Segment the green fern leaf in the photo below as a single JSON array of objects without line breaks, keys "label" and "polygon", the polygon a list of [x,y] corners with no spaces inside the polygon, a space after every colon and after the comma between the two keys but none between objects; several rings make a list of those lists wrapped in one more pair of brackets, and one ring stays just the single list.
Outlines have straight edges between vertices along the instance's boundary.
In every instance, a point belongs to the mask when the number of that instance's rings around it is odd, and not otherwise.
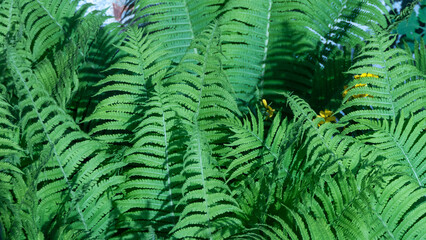
[{"label": "green fern leaf", "polygon": [[0,52],[4,51],[5,41],[7,41],[8,34],[11,35],[12,28],[13,28],[15,24],[17,24],[18,20],[16,2],[12,0],[6,0],[1,2],[0,9]]},{"label": "green fern leaf", "polygon": [[[125,180],[123,176],[110,176],[125,164],[120,162],[116,163],[102,152],[105,146],[90,139],[88,135],[81,131],[71,117],[64,112],[46,92],[40,82],[28,66],[29,62],[22,58],[19,51],[12,48],[8,50],[8,63],[12,70],[15,78],[15,84],[19,98],[19,104],[23,133],[23,138],[28,147],[30,156],[36,160],[30,165],[36,173],[31,184],[37,184],[36,193],[32,201],[37,202],[36,209],[37,223],[40,229],[48,229],[49,234],[54,234],[60,227],[54,225],[48,226],[53,217],[61,209],[67,213],[63,216],[65,221],[73,221],[76,229],[80,230],[84,236],[88,235],[97,236],[107,228],[108,220],[107,214],[113,210],[110,198],[106,197],[109,193],[109,189]],[[98,216],[92,212],[97,208],[92,208],[98,203],[99,207],[104,206]],[[71,200],[72,204],[63,206],[64,195]],[[101,215],[101,219],[96,217]]]},{"label": "green fern leaf", "polygon": [[216,21],[209,25],[207,29],[194,41],[192,47],[197,50],[197,54],[189,53],[184,56],[180,64],[173,73],[173,76],[165,84],[165,86],[176,101],[183,109],[177,113],[188,122],[198,122],[203,131],[209,129],[208,133],[213,135],[208,136],[210,142],[221,138],[221,133],[213,132],[219,128],[220,120],[228,119],[240,115],[233,93],[232,88],[222,68],[221,58],[217,55],[221,54],[220,30],[219,23]]},{"label": "green fern leaf", "polygon": [[378,25],[382,29],[387,27],[387,20],[389,16],[384,4],[377,0],[371,1],[362,0],[348,1],[341,1],[335,0],[331,1],[310,1],[290,0],[284,5],[285,17],[300,28],[306,28],[307,38],[313,40],[315,46],[320,42],[326,45],[333,45],[338,44],[354,46],[369,37],[369,33],[362,28],[370,27],[374,24]]},{"label": "green fern leaf", "polygon": [[126,230],[126,235],[138,234],[148,231],[150,226],[156,232],[157,236],[167,237],[170,231],[177,222],[180,215],[180,210],[175,207],[181,197],[181,186],[183,180],[180,175],[183,159],[182,138],[187,136],[179,133],[179,119],[176,114],[172,109],[177,107],[158,84],[152,93],[146,106],[147,110],[143,119],[140,123],[136,130],[133,148],[129,149],[125,154],[125,160],[128,165],[133,167],[124,172],[128,179],[128,181],[120,186],[120,191],[126,193],[122,200],[117,201],[117,206],[122,214],[119,219],[120,227]]},{"label": "green fern leaf", "polygon": [[[400,113],[403,108],[407,117],[409,113],[414,114],[414,119],[421,119],[425,117],[426,112],[422,110],[426,103],[426,89],[425,78],[423,74],[417,70],[415,66],[411,65],[412,59],[403,50],[396,48],[391,48],[394,38],[386,34],[379,34],[367,44],[356,62],[348,73],[362,76],[362,73],[369,73],[378,77],[361,77],[351,82],[348,86],[349,90],[343,100],[343,106],[337,111],[343,111],[346,115],[342,117],[341,121],[346,122],[359,119],[395,119]],[[366,84],[366,86],[356,87],[356,84]]]},{"label": "green fern leaf", "polygon": [[405,175],[401,176],[391,176],[387,178],[387,184],[377,190],[378,194],[378,199],[371,204],[371,210],[372,215],[371,220],[367,223],[371,224],[371,238],[382,239],[421,239],[425,237],[424,225],[426,224],[426,221],[424,217],[426,213],[425,200],[426,193],[425,188],[419,188],[418,183],[414,182],[411,177]]},{"label": "green fern leaf", "polygon": [[284,3],[280,1],[271,0],[263,2],[251,0],[245,1],[232,0],[227,2],[223,10],[223,15],[220,19],[223,34],[222,38],[223,40],[224,64],[229,80],[235,91],[241,109],[245,111],[249,101],[253,99],[256,88],[264,76],[266,68],[265,62],[268,57],[268,51],[269,45],[274,36],[273,34],[276,28],[272,28],[271,23],[278,20],[280,16],[280,8]]},{"label": "green fern leaf", "polygon": [[[264,121],[259,110],[256,118],[250,111],[250,118],[245,118],[242,122],[238,121],[227,121],[223,123],[234,133],[231,138],[233,141],[227,146],[231,149],[224,157],[229,159],[220,164],[227,166],[227,181],[231,181],[236,178],[247,177],[246,175],[255,172],[259,167],[265,167],[271,170],[271,162],[278,161],[282,145],[285,141],[287,129],[290,128],[287,120],[281,121],[281,115],[279,112],[274,118],[273,123],[268,133],[266,135],[265,132]],[[290,163],[282,163],[287,166]]]},{"label": "green fern leaf", "polygon": [[24,24],[25,28],[26,42],[26,49],[32,53],[32,58],[35,62],[50,49],[62,40],[70,38],[70,34],[66,30],[67,18],[71,18],[75,13],[78,1],[73,0],[65,1],[55,0],[51,1],[43,0],[35,0],[37,1],[20,2],[19,8],[22,12],[21,20]]},{"label": "green fern leaf", "polygon": [[214,158],[211,154],[205,135],[196,123],[189,131],[191,137],[189,141],[187,150],[184,159],[183,174],[185,181],[182,187],[183,198],[179,201],[179,205],[185,206],[180,216],[179,222],[175,225],[171,232],[173,236],[179,239],[194,237],[205,239],[222,239],[235,233],[241,226],[241,222],[235,214],[241,212],[236,201],[230,195],[230,191],[224,182],[223,176],[216,166],[217,165]]},{"label": "green fern leaf", "polygon": [[219,15],[221,6],[225,0],[206,0],[202,1],[194,0],[178,0],[170,1],[170,0],[159,2],[155,0],[149,0],[147,1],[139,1],[136,5],[137,9],[135,19],[141,18],[138,23],[144,23],[147,33],[149,33],[153,39],[158,39],[161,46],[168,54],[160,58],[171,60],[176,63],[180,63],[182,58],[187,52],[196,53],[196,49],[190,46],[192,42],[210,23],[214,19]]},{"label": "green fern leaf", "polygon": [[129,35],[129,42],[118,48],[129,55],[122,58],[116,63],[112,65],[109,69],[114,69],[128,71],[130,74],[113,74],[96,84],[103,87],[98,91],[98,95],[104,96],[92,114],[84,120],[85,122],[92,121],[98,122],[95,127],[91,130],[90,134],[107,142],[124,142],[129,140],[123,140],[129,137],[129,133],[128,128],[137,115],[141,115],[140,111],[147,99],[147,88],[161,81],[169,64],[167,61],[157,61],[158,58],[165,55],[163,51],[159,51],[160,47],[150,40],[148,40],[148,35],[144,35],[144,32],[135,28],[131,28],[128,33]]},{"label": "green fern leaf", "polygon": [[424,119],[421,121],[417,120],[413,117],[406,119],[401,115],[399,119],[391,122],[385,120],[380,122],[368,120],[358,120],[359,123],[368,128],[365,129],[375,131],[371,134],[367,133],[359,136],[358,138],[365,143],[371,144],[380,149],[383,150],[383,155],[390,159],[398,161],[407,169],[403,171],[408,173],[420,187],[424,187],[426,180],[426,169],[424,169],[426,157],[426,135],[424,131],[426,127],[426,120]]}]

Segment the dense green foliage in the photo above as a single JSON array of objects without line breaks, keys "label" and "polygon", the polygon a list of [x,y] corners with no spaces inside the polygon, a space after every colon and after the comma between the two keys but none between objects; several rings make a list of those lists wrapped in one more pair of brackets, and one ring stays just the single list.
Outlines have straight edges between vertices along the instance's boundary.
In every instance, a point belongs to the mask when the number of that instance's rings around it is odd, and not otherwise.
[{"label": "dense green foliage", "polygon": [[[402,41],[409,42],[412,46],[415,41],[421,39],[426,40],[426,0],[423,0],[419,3],[417,11],[410,11],[410,8],[406,9],[406,13],[404,12],[400,14],[404,14],[403,15],[411,13],[411,15],[405,19],[405,20],[398,24],[396,31],[401,37]],[[402,7],[411,6],[407,4],[408,1],[404,0],[402,3]]]},{"label": "dense green foliage", "polygon": [[86,13],[89,4],[77,10],[78,0],[0,0],[0,238],[13,239],[426,239],[426,211],[426,49],[423,41],[401,49],[393,33],[410,15],[414,5],[410,5],[399,15],[390,14],[380,0],[147,0],[134,2],[134,16],[128,24],[101,25],[106,18],[102,12]]}]

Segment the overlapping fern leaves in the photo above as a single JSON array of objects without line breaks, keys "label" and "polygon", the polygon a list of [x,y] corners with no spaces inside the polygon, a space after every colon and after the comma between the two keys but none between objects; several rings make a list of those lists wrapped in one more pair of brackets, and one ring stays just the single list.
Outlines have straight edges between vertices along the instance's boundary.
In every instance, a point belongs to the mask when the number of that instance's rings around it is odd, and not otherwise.
[{"label": "overlapping fern leaves", "polygon": [[[29,162],[29,167],[34,169],[37,173],[30,182],[29,191],[36,189],[38,196],[31,200],[38,202],[35,208],[39,229],[54,236],[54,232],[50,232],[52,218],[56,215],[59,210],[67,213],[62,221],[67,222],[73,222],[73,230],[81,230],[84,237],[89,229],[99,233],[106,229],[105,222],[100,221],[105,215],[96,216],[96,209],[104,211],[108,208],[108,201],[104,192],[111,186],[118,183],[123,177],[115,177],[111,176],[107,179],[101,181],[105,175],[110,175],[113,170],[112,166],[119,167],[122,163],[101,164],[110,159],[102,153],[103,145],[91,140],[88,135],[82,132],[71,118],[53,100],[28,66],[28,62],[21,58],[19,53],[12,50],[8,54],[8,63],[11,67],[16,81],[15,85],[19,99],[20,115],[22,119],[23,138],[26,142],[29,153],[31,159],[38,159],[38,161]],[[72,204],[64,205],[64,193]],[[82,192],[86,193],[84,197],[78,197]]]},{"label": "overlapping fern leaves", "polygon": [[[347,133],[362,131],[358,138],[365,142],[372,143],[385,152],[388,158],[401,161],[409,170],[410,174],[420,186],[424,186],[424,171],[422,167],[426,158],[424,147],[424,130],[426,83],[424,76],[412,63],[412,59],[402,50],[389,48],[393,39],[381,34],[365,46],[364,52],[360,55],[360,59],[353,67],[349,73],[369,72],[377,77],[365,77],[353,80],[348,87],[362,82],[366,86],[355,88],[351,88],[344,100],[342,108],[346,115],[342,117],[341,122],[356,121],[351,123],[345,131]],[[369,96],[359,98],[349,98],[361,91]]]},{"label": "overlapping fern leaves", "polygon": [[180,123],[176,113],[172,108],[176,107],[161,86],[157,84],[149,95],[149,101],[144,105],[148,108],[143,118],[136,129],[133,146],[124,153],[124,160],[129,167],[123,174],[129,179],[126,183],[120,186],[121,191],[126,192],[123,199],[117,202],[119,209],[123,214],[119,219],[118,228],[127,229],[122,235],[144,237],[148,236],[151,227],[156,236],[166,236],[177,222],[180,215],[180,210],[177,206],[182,194],[180,189],[182,185],[183,179],[180,175],[182,168],[182,155],[184,151],[183,140],[184,134],[182,129],[178,129]]},{"label": "overlapping fern leaves", "polygon": [[21,19],[25,26],[24,33],[27,39],[25,49],[32,53],[32,57],[35,61],[45,54],[48,50],[56,45],[60,41],[71,37],[70,32],[67,31],[66,26],[68,22],[67,17],[71,17],[73,14],[79,1],[48,1],[39,0],[35,1],[18,1],[19,7],[22,11]]},{"label": "overlapping fern leaves", "polygon": [[[207,26],[210,22],[217,17],[220,12],[219,9],[225,0],[189,1],[185,0],[171,1],[165,1],[159,2],[154,0],[148,1],[136,1],[135,24],[142,24],[146,25],[147,32],[151,34],[154,38],[159,39],[162,43],[162,47],[170,53],[164,57],[175,62],[180,62],[182,57],[186,54],[191,43]],[[191,50],[196,53],[196,49]]]},{"label": "overlapping fern leaves", "polygon": [[83,121],[96,121],[96,127],[92,128],[90,133],[94,136],[107,142],[118,142],[129,141],[128,136],[128,127],[131,122],[132,117],[137,118],[134,114],[141,110],[141,107],[147,99],[147,88],[160,81],[169,64],[167,61],[155,62],[156,58],[160,55],[159,51],[161,45],[154,43],[145,36],[143,32],[131,32],[135,29],[130,29],[129,38],[125,45],[119,48],[127,55],[111,66],[108,70],[118,70],[117,74],[112,74],[97,83],[102,88],[96,93],[102,97],[100,102],[96,107],[93,113]]},{"label": "overlapping fern leaves", "polygon": [[[423,43],[415,46],[414,55],[394,46],[394,37],[388,33],[398,21],[389,17],[382,1],[230,0],[132,1],[134,17],[126,27],[116,24],[101,26],[106,17],[96,12],[84,16],[89,4],[76,11],[78,1],[0,0],[0,181],[0,238],[22,239],[421,239],[425,237],[426,124],[425,120],[425,50]],[[329,122],[312,109],[334,109],[338,122]],[[275,110],[259,103],[262,98],[272,103]],[[349,81],[343,98],[339,95]]]},{"label": "overlapping fern leaves", "polygon": [[[402,49],[390,48],[395,38],[386,34],[380,34],[366,45],[357,62],[352,67],[348,73],[361,75],[363,73],[370,73],[379,77],[365,77],[351,82],[348,87],[350,89],[343,100],[344,103],[341,110],[349,110],[347,114],[342,118],[342,122],[360,118],[379,119],[395,119],[404,108],[406,117],[408,113],[413,114],[415,119],[421,119],[425,117],[425,113],[422,109],[426,104],[425,100],[426,92],[424,75],[416,67],[411,64],[412,60]],[[352,96],[360,93],[369,95],[369,97],[361,98],[355,98],[349,101]],[[356,88],[352,87],[361,82],[367,86]]]},{"label": "overlapping fern leaves", "polygon": [[187,143],[187,149],[184,156],[182,175],[184,180],[182,187],[182,196],[178,205],[184,205],[179,221],[172,230],[173,236],[180,238],[197,237],[215,239],[228,236],[238,231],[242,226],[240,221],[236,215],[240,212],[238,204],[232,196],[229,188],[225,183],[224,174],[220,171],[217,161],[213,155],[211,143],[221,138],[217,122],[224,119],[236,116],[239,111],[232,95],[227,91],[229,84],[221,66],[218,54],[220,50],[220,34],[218,22],[213,22],[196,40],[193,46],[198,54],[189,53],[181,60],[185,68],[179,69],[167,85],[169,89],[177,89],[171,91],[177,98],[181,98],[182,108],[184,108],[183,121],[184,127],[190,137]]}]

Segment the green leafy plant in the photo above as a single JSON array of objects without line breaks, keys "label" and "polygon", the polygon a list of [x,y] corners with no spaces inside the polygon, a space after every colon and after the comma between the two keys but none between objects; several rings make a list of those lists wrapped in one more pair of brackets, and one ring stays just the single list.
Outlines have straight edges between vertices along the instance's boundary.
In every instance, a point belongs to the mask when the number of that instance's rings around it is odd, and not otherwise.
[{"label": "green leafy plant", "polygon": [[0,238],[13,239],[425,239],[426,211],[426,120],[426,50],[423,40],[415,36],[414,48],[399,48],[393,33],[409,17],[416,2],[398,15],[389,14],[386,7],[390,2],[373,1],[241,0],[165,0],[127,1],[132,17],[123,24],[102,25],[106,18],[103,12],[87,13],[88,3],[77,10],[78,0],[0,0],[0,193]]},{"label": "green leafy plant", "polygon": [[[403,40],[407,41],[412,45],[414,45],[414,42],[422,38],[424,41],[426,38],[426,1],[423,0],[418,3],[418,8],[417,12],[413,11],[408,11],[404,14],[412,13],[408,18],[400,23],[399,24],[396,30],[397,30],[398,34],[402,35]],[[408,6],[409,8],[416,5]],[[413,1],[416,2],[418,1]]]}]

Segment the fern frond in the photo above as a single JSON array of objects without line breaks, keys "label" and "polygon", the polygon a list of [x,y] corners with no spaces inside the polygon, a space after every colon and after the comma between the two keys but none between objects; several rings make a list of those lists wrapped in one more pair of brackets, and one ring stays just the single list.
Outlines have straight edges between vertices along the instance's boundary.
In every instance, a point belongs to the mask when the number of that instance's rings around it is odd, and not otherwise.
[{"label": "fern frond", "polygon": [[[85,61],[81,63],[78,70],[79,88],[75,94],[69,107],[69,109],[73,111],[73,118],[78,122],[80,122],[86,118],[94,109],[101,99],[94,97],[101,87],[97,85],[97,83],[104,79],[109,75],[119,73],[120,71],[114,71],[104,72],[120,59],[124,55],[122,51],[118,51],[117,46],[121,45],[126,35],[125,33],[121,33],[122,30],[119,28],[117,24],[112,23],[98,30],[96,35],[91,44],[85,56]],[[81,124],[88,133],[90,129],[89,124]]]},{"label": "fern frond", "polygon": [[[0,160],[8,157],[12,157],[11,162],[14,163],[12,155],[17,155],[23,150],[19,145],[19,130],[14,122],[14,118],[11,112],[11,106],[2,95],[4,94],[0,92]],[[4,85],[0,84],[0,88]]]},{"label": "fern frond", "polygon": [[21,2],[19,7],[22,13],[21,20],[25,27],[26,43],[26,49],[32,53],[32,58],[35,62],[50,49],[62,40],[70,38],[70,33],[66,31],[67,18],[71,18],[75,13],[78,1],[72,0],[65,1],[55,0],[52,1],[48,0],[34,0],[36,1]]},{"label": "fern frond", "polygon": [[91,43],[97,34],[105,18],[95,13],[88,14],[84,19],[80,19],[79,16],[85,12],[80,8],[77,13],[70,19],[70,23],[66,26],[66,31],[70,33],[70,37],[56,44],[54,50],[49,50],[49,55],[44,58],[39,59],[34,68],[34,71],[38,78],[44,85],[48,93],[52,95],[63,109],[67,109],[72,98],[78,90],[79,86],[78,71],[80,67],[84,62],[87,57]]},{"label": "fern frond", "polygon": [[90,116],[85,119],[85,122],[92,121],[97,123],[95,127],[91,129],[90,134],[107,142],[125,142],[128,137],[129,133],[127,129],[133,119],[137,119],[141,114],[141,109],[147,99],[147,88],[161,81],[169,64],[167,61],[157,61],[158,58],[166,54],[160,50],[160,46],[148,39],[148,35],[144,35],[144,31],[134,28],[128,30],[129,41],[119,48],[128,54],[110,67],[109,70],[114,69],[125,72],[111,75],[97,83],[101,87],[97,94],[103,96],[103,100],[99,102],[94,111]]},{"label": "fern frond", "polygon": [[[369,232],[370,226],[364,221],[364,217],[369,214],[368,202],[373,191],[372,186],[381,183],[380,173],[367,173],[368,169],[361,169],[356,175],[347,170],[339,170],[335,176],[325,176],[320,182],[319,187],[315,188],[314,199],[306,197],[300,207],[310,233],[313,239],[322,234],[326,235],[326,238],[343,239],[351,239],[355,238],[362,239],[370,239]],[[311,210],[305,212],[303,206],[307,206]],[[370,172],[375,170],[370,168]]]},{"label": "fern frond", "polygon": [[221,6],[225,0],[206,0],[202,1],[192,0],[168,0],[160,2],[153,0],[136,2],[135,19],[140,19],[139,23],[144,24],[146,31],[150,34],[150,38],[159,40],[159,44],[169,54],[160,58],[171,60],[176,63],[179,63],[184,55],[188,52],[196,53],[196,49],[190,46],[192,42],[207,26],[214,19],[219,15]]},{"label": "fern frond", "polygon": [[193,122],[197,121],[203,130],[210,129],[213,135],[209,137],[212,141],[221,138],[217,135],[214,135],[213,131],[220,124],[220,120],[228,119],[240,115],[233,93],[232,88],[222,67],[221,58],[217,55],[221,54],[220,30],[219,23],[216,21],[209,25],[207,29],[194,41],[190,48],[196,49],[197,54],[189,53],[184,56],[180,64],[176,69],[173,76],[165,84],[165,86],[179,105],[182,106],[182,110],[177,113],[189,122]]},{"label": "fern frond", "polygon": [[191,137],[188,143],[188,148],[185,154],[182,174],[185,180],[182,189],[183,198],[179,201],[179,205],[185,206],[180,216],[179,222],[175,225],[171,232],[175,238],[181,239],[191,237],[206,239],[223,239],[237,232],[242,226],[237,214],[241,212],[236,201],[230,195],[230,190],[224,182],[224,177],[219,170],[215,159],[213,156],[205,135],[196,123],[192,128],[188,130]]},{"label": "fern frond", "polygon": [[[351,224],[345,223],[345,218],[339,224],[344,224],[336,230],[339,234],[339,229],[343,230],[342,235],[350,238],[358,235],[356,232],[362,229],[362,235],[368,239],[372,236],[380,236],[389,232],[392,237],[398,221],[393,220],[401,215],[396,214],[400,211],[393,211],[385,213],[379,212],[376,217],[380,219],[386,218],[380,215],[385,214],[387,219],[392,219],[394,227],[389,227],[387,223],[382,221],[384,227],[379,226],[373,227],[381,230],[375,230],[366,226],[361,222],[354,225],[357,227],[352,229],[354,221],[361,218],[370,211],[370,207],[375,201],[374,195],[383,194],[381,187],[383,184],[383,179],[387,178],[390,185],[393,180],[398,178],[401,171],[399,159],[408,161],[405,165],[413,167],[408,169],[415,170],[409,172],[410,175],[417,174],[417,176],[424,176],[424,171],[417,171],[422,168],[424,158],[424,139],[423,129],[425,128],[424,121],[416,120],[414,117],[406,121],[402,113],[398,123],[394,122],[390,124],[386,120],[382,125],[368,120],[357,120],[370,129],[377,131],[377,133],[361,135],[360,139],[367,143],[376,145],[379,151],[373,149],[369,146],[364,146],[355,140],[337,135],[322,135],[329,137],[322,138],[326,147],[323,151],[327,148],[333,152],[336,159],[343,157],[343,159],[349,159],[350,165],[349,169],[353,169],[357,162],[354,154],[360,153],[363,160],[363,164],[371,165],[377,167],[377,158],[382,155],[388,158],[380,162],[383,162],[383,166],[377,169],[389,169],[388,173],[376,174],[369,174],[378,178],[369,179],[380,182],[368,183],[376,189],[371,189],[368,187],[364,187],[368,192],[366,196],[359,195],[363,201],[354,210],[366,209],[368,212],[354,212],[348,208],[347,215],[355,218],[350,220]],[[419,210],[419,215],[414,215],[410,213],[406,212],[412,206],[414,207],[413,203],[419,201],[425,194],[419,192],[417,196],[402,206],[405,210],[403,214],[409,214],[411,220],[407,220],[405,228],[413,228],[410,232],[411,236],[418,236],[419,232],[419,225],[411,225],[424,214],[424,210]],[[311,125],[316,123],[309,121],[311,114],[309,114],[309,106],[305,105],[302,100],[290,96],[289,101],[290,106],[294,109],[296,118],[302,117],[310,123],[304,128],[316,128]],[[321,156],[316,149],[315,144],[316,140],[313,137],[307,149],[307,156]],[[384,207],[380,204],[394,203],[399,196],[383,195],[382,200],[380,200],[377,206]],[[306,226],[313,227],[317,224],[319,220],[312,221],[308,218]],[[419,177],[411,179],[411,185],[416,184],[422,186],[419,182]],[[329,165],[323,173],[332,172],[336,168]],[[350,186],[350,191],[362,189],[352,184],[344,184]],[[401,199],[408,197],[405,191],[401,189]],[[356,180],[357,184],[369,182],[365,180]],[[318,196],[322,202],[330,198],[328,198]],[[317,206],[325,206],[330,205],[323,202]],[[354,178],[365,176],[365,174],[358,174]],[[340,194],[331,192],[334,198]],[[307,137],[311,136],[311,133],[305,133]],[[341,202],[335,199],[333,204]],[[317,231],[311,228],[308,232]],[[406,232],[404,228],[400,236]],[[324,123],[319,129],[326,126]],[[407,184],[405,179],[402,184]],[[343,192],[344,189],[340,189],[339,192]],[[347,193],[343,195],[346,198]],[[351,229],[345,229],[347,226]],[[418,205],[420,209],[422,205]],[[388,192],[391,188],[389,186]],[[317,207],[315,209],[322,209]],[[378,221],[376,219],[371,221]],[[356,151],[352,151],[354,148]],[[325,211],[328,211],[326,207]],[[306,216],[310,216],[303,213]],[[378,233],[373,232],[378,231]]]},{"label": "fern frond", "polygon": [[[284,103],[285,101],[282,95],[277,93],[277,89],[289,91],[307,99],[312,92],[313,82],[316,73],[321,74],[321,72],[315,61],[311,57],[315,52],[315,48],[310,40],[305,38],[305,33],[299,29],[294,27],[289,23],[283,20],[271,22],[271,29],[278,29],[271,33],[271,42],[269,43],[268,56],[265,61],[266,69],[263,81],[259,85],[262,96],[267,99],[273,99],[275,102]],[[284,108],[283,111],[288,110]]]},{"label": "fern frond", "polygon": [[279,112],[275,117],[269,132],[265,133],[265,129],[263,117],[258,109],[257,116],[250,112],[248,117],[244,118],[242,122],[238,120],[234,121],[225,121],[224,123],[234,134],[230,137],[231,141],[228,146],[230,149],[224,157],[228,159],[220,164],[227,167],[226,176],[227,174],[227,181],[231,181],[237,178],[241,180],[240,178],[249,176],[259,168],[263,168],[265,167],[269,169],[272,167],[271,162],[278,161],[282,145],[285,141],[285,135],[289,127],[289,124],[287,120],[281,121],[281,115]]},{"label": "fern frond", "polygon": [[415,41],[414,51],[414,55],[415,65],[419,71],[420,70],[425,76],[426,74],[426,45],[423,38],[422,40],[421,38],[420,42]]},{"label": "fern frond", "polygon": [[[306,157],[311,161],[317,161],[321,159],[326,162],[333,162],[346,157],[357,157],[359,151],[366,155],[374,151],[374,148],[363,149],[365,146],[351,138],[341,135],[337,128],[342,125],[330,123],[325,123],[318,127],[319,123],[324,121],[324,119],[316,114],[304,100],[296,96],[284,92],[283,94],[287,99],[289,105],[295,116],[295,120],[300,122],[302,131],[306,142],[309,142],[309,145],[306,145]],[[311,164],[307,163],[308,167]]]},{"label": "fern frond", "polygon": [[[36,185],[37,196],[32,200],[37,202],[37,214],[38,224],[41,229],[49,229],[52,233],[59,229],[58,225],[49,226],[53,216],[61,209],[67,213],[63,217],[64,221],[73,219],[75,229],[79,229],[85,235],[98,235],[107,228],[108,220],[107,213],[113,210],[107,190],[113,186],[125,180],[123,176],[110,176],[125,164],[121,162],[114,162],[108,163],[109,157],[102,153],[103,145],[90,139],[88,135],[82,132],[75,123],[55,102],[49,95],[29,67],[29,62],[22,58],[23,54],[11,47],[8,51],[8,63],[12,70],[19,98],[19,107],[22,120],[23,137],[31,157],[38,160],[30,164],[36,171],[32,184]],[[72,204],[63,206],[64,195],[68,197]],[[95,210],[100,210],[97,216]]]},{"label": "fern frond", "polygon": [[[300,193],[300,190],[313,185],[311,180],[307,183],[305,179],[310,177],[315,179],[325,175],[334,173],[342,166],[348,169],[356,169],[361,159],[363,165],[370,165],[375,163],[380,157],[381,151],[371,146],[366,145],[354,138],[343,135],[336,129],[342,125],[335,123],[327,123],[323,124],[318,127],[318,123],[325,120],[321,117],[318,117],[312,110],[306,102],[296,96],[289,95],[288,93],[283,93],[287,98],[290,107],[295,115],[296,124],[300,127],[302,145],[298,147],[296,157],[289,169],[294,172],[284,183],[295,189],[288,192],[295,192],[295,196],[291,194],[281,196],[284,202],[289,201]],[[298,174],[304,172],[303,176]]]},{"label": "fern frond", "polygon": [[230,82],[234,89],[241,109],[246,110],[249,101],[253,99],[257,87],[264,75],[266,70],[265,62],[268,58],[268,50],[270,43],[278,33],[279,29],[275,28],[271,25],[282,17],[280,11],[283,5],[285,5],[284,1],[269,0],[264,2],[251,0],[245,1],[232,0],[227,2],[223,10],[223,14],[220,18],[222,32],[224,59],[224,66]]},{"label": "fern frond", "polygon": [[381,121],[367,120],[358,120],[359,123],[366,127],[365,130],[373,130],[373,133],[366,133],[359,136],[357,138],[364,142],[375,146],[383,151],[383,155],[390,159],[398,161],[405,166],[406,170],[402,170],[414,179],[412,180],[417,183],[420,187],[424,187],[426,180],[426,169],[423,167],[426,163],[426,136],[425,132],[426,124],[426,120],[417,120],[413,117],[406,120],[401,112],[401,116],[397,119],[393,121],[385,120]]},{"label": "fern frond", "polygon": [[384,5],[378,0],[368,1],[364,0],[346,1],[341,1],[337,0],[327,1],[322,0],[318,1],[309,1],[291,0],[285,5],[286,19],[301,28],[306,28],[306,37],[314,42],[315,47],[320,42],[326,45],[335,45],[337,44],[354,46],[369,37],[369,33],[364,28],[371,27],[375,25],[382,29],[386,28],[389,15]]},{"label": "fern frond", "polygon": [[78,37],[82,42],[77,49],[75,42],[65,44],[64,50],[61,50],[53,53],[53,61],[49,60],[49,58],[45,58],[38,63],[35,67],[34,72],[37,77],[43,84],[47,92],[53,96],[58,103],[63,109],[67,109],[68,104],[78,89],[79,83],[77,72],[79,66],[84,59],[80,56],[79,52],[84,54],[84,49],[86,49],[91,37],[95,35],[101,23],[101,18],[94,17],[98,20],[97,23],[92,22],[86,26],[89,29],[79,29],[81,32]]},{"label": "fern frond", "polygon": [[117,201],[117,207],[123,215],[120,216],[118,226],[126,231],[120,235],[136,236],[148,231],[150,227],[156,232],[157,236],[167,237],[170,231],[177,222],[180,215],[180,210],[175,207],[181,197],[181,187],[183,179],[180,176],[183,160],[183,138],[186,137],[186,132],[182,134],[179,128],[180,122],[178,116],[173,110],[176,106],[167,95],[160,85],[155,86],[146,105],[147,110],[143,119],[136,129],[134,143],[133,147],[125,152],[125,162],[132,167],[122,173],[127,177],[128,181],[120,186],[120,190],[125,194],[122,200]]},{"label": "fern frond", "polygon": [[[357,61],[348,73],[360,75],[365,72],[379,77],[362,77],[353,81],[349,84],[349,90],[343,100],[343,106],[337,111],[343,111],[345,114],[340,121],[345,122],[360,119],[395,119],[400,113],[403,108],[405,111],[405,115],[414,114],[414,118],[421,119],[425,117],[426,112],[422,109],[426,104],[426,81],[424,76],[415,66],[411,65],[412,59],[406,52],[401,49],[391,47],[395,38],[386,34],[379,34],[371,39],[359,56]],[[368,94],[369,97],[364,97],[352,98],[352,96],[359,96],[359,94]],[[361,87],[354,87],[358,83],[367,84],[367,86]]]},{"label": "fern frond", "polygon": [[14,165],[8,162],[4,158],[0,158],[0,237],[5,238],[4,233],[8,236],[18,237],[23,231],[22,223],[19,217],[13,219],[9,216],[19,215],[19,208],[15,205],[14,194],[14,189],[22,186],[17,183],[17,179],[20,179],[24,173],[18,168]]},{"label": "fern frond", "polygon": [[5,0],[1,2],[0,7],[0,52],[3,52],[5,44],[5,42],[7,39],[7,34],[11,35],[11,33],[15,24],[17,24],[19,19],[16,5],[17,3],[13,0]]},{"label": "fern frond", "polygon": [[0,173],[0,238],[6,239],[6,237],[19,239],[26,236],[30,237],[36,235],[39,230],[30,216],[35,212],[31,205],[24,205],[32,194],[23,194],[28,187],[24,181],[25,173],[19,168],[25,161],[26,154],[19,144],[19,136],[20,132],[17,123],[10,105],[4,96],[6,95],[4,86],[0,84]]},{"label": "fern frond", "polygon": [[387,177],[388,183],[383,187],[377,189],[378,194],[377,199],[371,205],[371,210],[372,215],[371,219],[368,223],[371,227],[371,238],[380,239],[421,239],[425,237],[424,227],[426,223],[426,202],[426,192],[425,188],[419,188],[418,184],[413,181],[411,177],[404,175],[395,175],[397,176]]},{"label": "fern frond", "polygon": [[[373,186],[382,183],[380,170],[377,171],[369,166],[364,166],[359,160],[357,168],[350,170],[341,166],[334,174],[326,174],[320,177],[318,182],[314,183],[315,186],[303,189],[303,193],[291,201],[287,202],[277,199],[281,204],[269,214],[268,219],[265,224],[258,224],[254,227],[245,231],[242,236],[258,235],[267,237],[259,238],[255,237],[247,239],[350,239],[370,239],[370,225],[364,220],[370,215],[370,198],[374,191]],[[281,187],[287,188],[285,192],[290,194],[291,188],[284,186]],[[302,175],[307,177],[304,173],[300,172],[295,174]]]},{"label": "fern frond", "polygon": [[31,180],[34,180],[33,175],[34,171],[29,171],[26,169],[22,172],[7,171],[7,165],[5,171],[10,173],[11,178],[10,183],[13,187],[8,193],[11,198],[1,208],[7,208],[10,212],[2,212],[2,216],[5,213],[4,217],[0,217],[2,220],[6,219],[4,227],[6,228],[5,235],[6,233],[6,238],[18,239],[25,238],[34,239],[39,238],[43,238],[44,235],[37,219],[37,202],[33,200],[36,199],[36,193],[31,185]]},{"label": "fern frond", "polygon": [[[425,239],[426,123],[426,56],[423,42],[416,44],[414,53],[395,47],[395,37],[389,31],[412,11],[413,4],[395,19],[387,13],[391,0],[201,0],[127,0],[124,7],[132,7],[129,22],[103,25],[106,11],[87,13],[90,3],[76,10],[79,0],[0,0],[0,238],[13,239],[311,239]],[[256,106],[263,96],[261,103],[265,109]]]}]

